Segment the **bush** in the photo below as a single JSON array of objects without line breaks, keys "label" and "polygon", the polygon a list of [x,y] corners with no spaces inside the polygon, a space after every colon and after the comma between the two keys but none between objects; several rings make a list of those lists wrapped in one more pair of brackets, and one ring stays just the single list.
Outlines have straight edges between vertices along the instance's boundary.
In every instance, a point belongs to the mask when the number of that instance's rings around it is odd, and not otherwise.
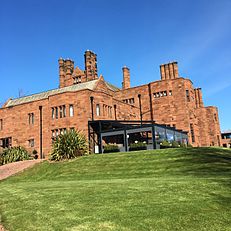
[{"label": "bush", "polygon": [[180,146],[182,148],[187,148],[187,144],[183,143],[181,143]]},{"label": "bush", "polygon": [[170,143],[166,140],[165,140],[161,143],[160,144],[160,148],[163,149],[168,148],[172,148],[172,144]]},{"label": "bush", "polygon": [[140,142],[136,142],[138,143],[134,143],[130,144],[129,151],[146,150],[147,150],[147,147],[146,143]]},{"label": "bush", "polygon": [[175,141],[172,141],[171,144],[172,144],[172,148],[179,148],[180,146],[179,142]]},{"label": "bush", "polygon": [[118,145],[113,144],[109,144],[105,146],[104,149],[104,153],[119,152],[120,152],[120,150],[118,146]]},{"label": "bush", "polygon": [[30,158],[29,154],[28,153],[24,147],[18,146],[19,147],[14,147],[6,149],[3,150],[0,154],[0,165],[3,165],[9,163],[25,160],[29,160]]},{"label": "bush", "polygon": [[88,144],[86,139],[84,135],[77,131],[73,130],[71,130],[64,134],[59,135],[56,139],[53,144],[52,151],[50,156],[50,160],[58,161],[62,160],[75,158],[79,156],[82,156],[88,154]]}]

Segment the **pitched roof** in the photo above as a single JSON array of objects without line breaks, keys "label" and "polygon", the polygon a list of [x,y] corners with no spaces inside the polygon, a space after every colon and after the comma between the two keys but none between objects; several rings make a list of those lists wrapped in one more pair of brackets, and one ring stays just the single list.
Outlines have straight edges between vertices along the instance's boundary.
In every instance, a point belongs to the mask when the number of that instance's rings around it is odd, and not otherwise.
[{"label": "pitched roof", "polygon": [[[30,95],[28,96],[8,100],[5,104],[4,107],[9,107],[18,105],[35,101],[45,99],[53,95],[60,94],[58,93],[73,92],[78,91],[86,89],[93,90],[95,87],[99,79],[95,79],[97,80],[94,80],[78,84],[73,85],[66,87],[55,89],[44,92],[39,93]],[[120,89],[113,85],[105,81],[107,87],[113,91],[117,91],[120,90]]]},{"label": "pitched roof", "polygon": [[225,134],[231,133],[231,129],[227,129],[229,130],[225,130],[220,133]]},{"label": "pitched roof", "polygon": [[94,80],[66,87],[55,89],[40,93],[27,96],[14,99],[10,99],[4,106],[5,107],[9,107],[18,105],[35,101],[45,99],[53,95],[60,94],[58,93],[72,92],[79,91],[85,89],[93,90],[98,80],[97,78],[96,80]]},{"label": "pitched roof", "polygon": [[110,83],[105,81],[106,84],[108,88],[112,90],[113,91],[117,91],[121,90],[121,89],[115,86]]}]

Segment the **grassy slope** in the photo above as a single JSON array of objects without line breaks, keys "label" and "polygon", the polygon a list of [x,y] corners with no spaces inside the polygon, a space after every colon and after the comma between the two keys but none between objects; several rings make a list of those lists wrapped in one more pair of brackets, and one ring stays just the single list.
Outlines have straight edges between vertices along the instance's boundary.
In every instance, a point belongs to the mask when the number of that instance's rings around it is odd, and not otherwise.
[{"label": "grassy slope", "polygon": [[44,231],[55,230],[140,230],[231,230],[231,150],[204,148],[197,149],[177,149],[101,155],[94,155],[80,158],[74,161],[59,163],[51,163],[45,162],[17,176],[12,177],[0,183],[0,212],[3,224],[11,231],[19,230],[26,231],[40,230]]}]

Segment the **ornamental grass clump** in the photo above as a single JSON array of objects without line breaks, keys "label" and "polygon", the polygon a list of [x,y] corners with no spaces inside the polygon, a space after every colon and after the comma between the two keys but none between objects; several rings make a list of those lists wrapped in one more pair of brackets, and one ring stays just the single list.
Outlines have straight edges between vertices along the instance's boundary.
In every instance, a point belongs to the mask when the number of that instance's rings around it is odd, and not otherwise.
[{"label": "ornamental grass clump", "polygon": [[0,165],[2,165],[14,162],[26,160],[32,159],[31,158],[29,154],[26,149],[20,146],[17,147],[15,147],[4,149],[2,150],[0,154]]},{"label": "ornamental grass clump", "polygon": [[89,153],[88,148],[88,144],[86,139],[84,135],[77,131],[73,130],[71,130],[64,134],[59,135],[56,139],[53,144],[52,151],[50,156],[50,160],[57,161],[65,160],[70,159],[76,158],[76,157],[85,155]]}]

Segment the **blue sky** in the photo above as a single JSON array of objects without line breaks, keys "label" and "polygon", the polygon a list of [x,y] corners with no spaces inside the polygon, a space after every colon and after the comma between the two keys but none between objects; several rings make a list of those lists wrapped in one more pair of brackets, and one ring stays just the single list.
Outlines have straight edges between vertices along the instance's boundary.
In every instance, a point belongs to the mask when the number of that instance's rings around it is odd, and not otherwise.
[{"label": "blue sky", "polygon": [[0,80],[0,104],[10,97],[17,98],[20,92],[26,95],[58,87],[58,57],[73,59],[80,68],[84,68],[84,51],[88,49],[93,50],[98,56],[98,65],[99,71],[106,80],[121,87],[122,77],[122,72],[121,68],[125,65],[129,67],[131,72],[131,82],[132,86],[143,84],[160,79],[159,70],[159,65],[171,61],[178,61],[180,76],[189,77],[193,82],[195,87],[201,87],[203,92],[203,98],[205,105],[216,105],[219,109],[219,116],[222,131],[231,128],[230,116],[231,70],[231,0],[144,0],[140,1],[128,0],[70,0],[66,1],[54,0],[9,0],[0,2]]}]

